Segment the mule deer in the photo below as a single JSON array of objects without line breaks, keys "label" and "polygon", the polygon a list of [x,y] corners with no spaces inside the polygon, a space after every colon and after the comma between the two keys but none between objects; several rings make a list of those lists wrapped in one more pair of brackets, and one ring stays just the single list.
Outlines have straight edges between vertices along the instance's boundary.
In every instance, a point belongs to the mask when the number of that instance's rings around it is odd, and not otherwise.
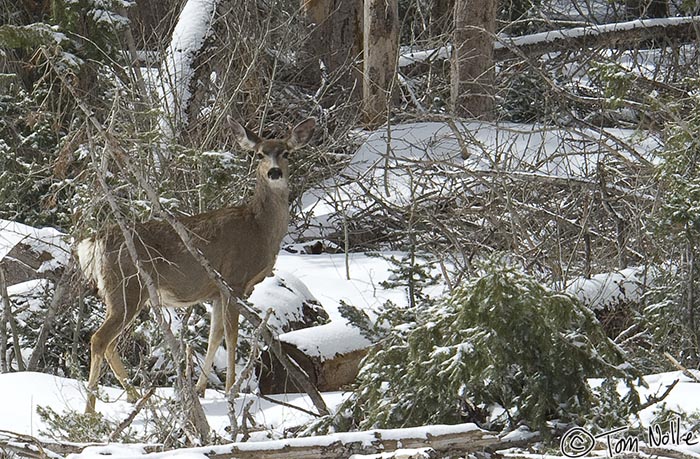
[{"label": "mule deer", "polygon": [[[259,159],[254,195],[246,205],[224,208],[180,219],[191,233],[199,249],[240,299],[248,296],[256,284],[271,274],[282,239],[287,230],[289,211],[288,196],[288,153],[305,145],[313,133],[316,121],[310,117],[292,129],[289,137],[283,140],[264,140],[237,123],[232,123],[234,136],[241,147],[254,151]],[[233,384],[235,376],[235,355],[238,333],[239,310],[235,304],[224,304],[218,288],[188,250],[169,223],[157,219],[135,225],[132,233],[141,266],[154,281],[162,306],[184,307],[205,301],[213,301],[207,352],[196,388],[201,393],[205,389],[216,351],[225,336],[228,366],[225,387],[227,392]],[[95,396],[103,360],[106,359],[115,375],[127,392],[129,400],[135,400],[139,393],[129,384],[127,372],[116,349],[117,339],[149,300],[147,289],[140,279],[137,268],[125,248],[124,235],[118,227],[111,227],[103,235],[81,241],[77,247],[77,255],[82,270],[89,279],[96,283],[99,294],[106,304],[106,318],[91,338],[91,360],[88,384],[87,413],[95,410]]]}]

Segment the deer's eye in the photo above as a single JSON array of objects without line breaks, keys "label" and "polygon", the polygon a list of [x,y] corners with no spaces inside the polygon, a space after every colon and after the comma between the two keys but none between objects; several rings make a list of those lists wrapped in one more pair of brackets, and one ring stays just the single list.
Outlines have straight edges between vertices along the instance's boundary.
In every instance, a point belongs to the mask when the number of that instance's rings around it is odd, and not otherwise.
[{"label": "deer's eye", "polygon": [[264,154],[260,152],[259,152],[256,155],[257,159],[261,160],[262,158],[263,160]]},{"label": "deer's eye", "polygon": [[284,159],[288,159],[289,156],[289,152],[285,151],[282,155],[282,156]]}]

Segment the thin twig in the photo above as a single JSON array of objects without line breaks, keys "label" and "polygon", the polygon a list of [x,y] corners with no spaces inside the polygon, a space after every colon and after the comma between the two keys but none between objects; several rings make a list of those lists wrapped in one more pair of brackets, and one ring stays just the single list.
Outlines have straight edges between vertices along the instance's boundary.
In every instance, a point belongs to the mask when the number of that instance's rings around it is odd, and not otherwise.
[{"label": "thin twig", "polygon": [[113,442],[117,440],[117,438],[133,421],[139,413],[143,408],[148,400],[154,395],[156,391],[156,387],[151,387],[142,398],[139,399],[135,405],[132,411],[117,427],[109,436],[109,442]]},{"label": "thin twig", "polygon": [[263,394],[257,395],[262,399],[271,403],[277,404],[286,407],[297,410],[314,417],[320,417],[320,415],[304,408],[295,405],[284,401],[274,399],[268,396]]}]

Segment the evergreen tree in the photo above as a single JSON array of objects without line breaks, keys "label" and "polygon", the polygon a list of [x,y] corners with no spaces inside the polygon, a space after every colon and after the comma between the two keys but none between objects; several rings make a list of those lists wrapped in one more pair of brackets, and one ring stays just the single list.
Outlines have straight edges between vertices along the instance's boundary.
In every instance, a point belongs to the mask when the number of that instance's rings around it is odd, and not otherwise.
[{"label": "evergreen tree", "polygon": [[456,423],[466,420],[486,422],[490,428],[512,428],[523,423],[546,434],[547,422],[556,419],[563,421],[583,421],[602,404],[587,378],[621,378],[631,388],[625,397],[616,396],[611,404],[609,390],[605,395],[607,418],[596,418],[607,423],[624,418],[638,406],[638,395],[631,387],[636,374],[626,362],[623,354],[606,336],[592,312],[571,297],[549,289],[516,268],[507,266],[500,260],[485,265],[483,274],[456,289],[448,299],[415,311],[412,322],[402,308],[389,308],[383,318],[397,317],[391,329],[365,360],[353,395],[346,405],[360,428],[413,426],[438,423]]}]

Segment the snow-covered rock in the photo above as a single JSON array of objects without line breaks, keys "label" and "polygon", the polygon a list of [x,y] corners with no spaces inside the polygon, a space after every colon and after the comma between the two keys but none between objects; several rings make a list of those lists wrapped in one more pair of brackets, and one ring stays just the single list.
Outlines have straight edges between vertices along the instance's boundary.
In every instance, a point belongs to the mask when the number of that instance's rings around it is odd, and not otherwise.
[{"label": "snow-covered rock", "polygon": [[0,261],[5,271],[7,278],[7,283],[11,285],[33,279],[42,278],[54,278],[68,262],[70,255],[69,237],[54,228],[36,228],[16,222],[5,220],[0,220]]},{"label": "snow-covered rock", "polygon": [[260,311],[272,310],[268,323],[278,334],[322,324],[328,320],[328,315],[303,282],[289,272],[277,270],[273,276],[266,278],[254,288],[249,300]]}]

